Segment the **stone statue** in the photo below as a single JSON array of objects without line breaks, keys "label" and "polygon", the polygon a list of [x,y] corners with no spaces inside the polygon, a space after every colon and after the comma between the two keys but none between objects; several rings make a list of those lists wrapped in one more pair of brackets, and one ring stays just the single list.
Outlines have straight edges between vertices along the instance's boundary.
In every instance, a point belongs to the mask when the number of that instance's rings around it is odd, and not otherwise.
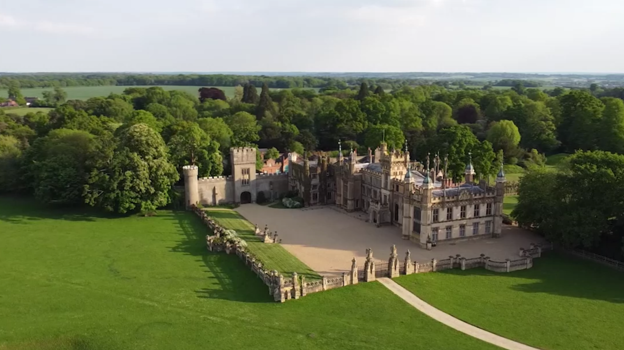
[{"label": "stone statue", "polygon": [[371,248],[368,248],[367,251],[367,258],[365,259],[369,260],[372,260],[373,256],[373,252]]},{"label": "stone statue", "polygon": [[393,245],[391,249],[391,257],[395,257],[395,259],[398,255],[397,252],[396,245]]},{"label": "stone statue", "polygon": [[352,260],[352,267],[350,268],[355,269],[357,268],[355,256]]}]

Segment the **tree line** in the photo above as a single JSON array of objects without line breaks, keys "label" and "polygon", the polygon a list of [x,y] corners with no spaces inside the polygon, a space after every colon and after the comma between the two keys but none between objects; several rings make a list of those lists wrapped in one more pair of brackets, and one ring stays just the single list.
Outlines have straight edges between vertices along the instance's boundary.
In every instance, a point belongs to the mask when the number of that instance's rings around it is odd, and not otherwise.
[{"label": "tree line", "polygon": [[624,105],[621,99],[601,96],[607,90],[563,90],[550,93],[521,86],[508,90],[461,89],[449,90],[439,85],[403,86],[389,91],[382,86],[363,83],[353,88],[299,89],[271,90],[266,83],[260,87],[247,83],[237,87],[231,99],[212,88],[203,98],[180,91],[166,91],[159,87],[143,88],[130,87],[122,93],[85,100],[56,101],[55,109],[47,113],[30,113],[23,117],[0,111],[0,160],[4,170],[0,176],[0,192],[30,192],[44,202],[86,203],[114,211],[150,210],[174,200],[171,184],[178,182],[182,165],[195,164],[200,168],[200,176],[218,176],[229,172],[227,161],[230,147],[253,146],[301,153],[305,150],[335,151],[341,139],[345,153],[351,148],[363,154],[368,147],[375,148],[384,139],[391,148],[403,149],[406,143],[414,159],[423,160],[430,154],[449,155],[449,176],[461,180],[469,151],[479,177],[487,179],[496,174],[500,161],[527,168],[544,165],[544,155],[579,150],[624,153]]}]

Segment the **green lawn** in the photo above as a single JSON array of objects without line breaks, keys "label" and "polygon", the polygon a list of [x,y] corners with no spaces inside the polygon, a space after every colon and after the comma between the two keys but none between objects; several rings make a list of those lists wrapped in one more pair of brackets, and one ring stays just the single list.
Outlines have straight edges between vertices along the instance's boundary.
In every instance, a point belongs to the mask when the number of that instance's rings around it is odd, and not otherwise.
[{"label": "green lawn", "polygon": [[507,195],[504,197],[503,210],[504,214],[510,215],[513,210],[516,206],[518,202],[518,196],[516,195]]},{"label": "green lawn", "polygon": [[[109,95],[111,93],[121,94],[126,89],[131,87],[129,86],[84,86],[82,87],[63,87],[63,90],[67,92],[68,99],[72,99],[85,100],[92,97],[105,96]],[[42,98],[44,91],[52,90],[52,88],[26,88],[21,89],[23,96]],[[198,92],[199,86],[160,86],[166,90],[178,90],[185,91],[198,97]],[[228,97],[233,97],[235,87],[217,87],[223,90]],[[6,96],[8,92],[6,89],[0,89],[0,96]],[[135,87],[143,87],[147,88],[151,86],[132,86]]]},{"label": "green lawn", "polygon": [[6,114],[15,114],[21,116],[23,116],[29,113],[35,113],[40,111],[46,113],[53,109],[51,108],[45,108],[31,107],[33,108],[25,107],[21,107],[17,108],[0,108],[0,111],[2,111]]},{"label": "green lawn", "polygon": [[289,277],[295,270],[299,275],[303,275],[308,279],[319,279],[320,276],[279,244],[264,244],[259,237],[254,234],[255,227],[238,213],[234,210],[222,208],[211,208],[206,210],[210,216],[222,226],[226,228],[236,230],[239,236],[247,242],[249,251],[255,256],[260,259],[268,270],[276,270]]},{"label": "green lawn", "polygon": [[[63,87],[63,90],[67,92],[69,99],[85,100],[92,97],[107,96],[111,93],[121,94],[126,89],[132,87],[142,87],[147,88],[152,86],[84,86],[82,87]],[[200,86],[159,86],[166,90],[178,90],[185,91],[197,97]],[[53,88],[23,88],[21,90],[23,95],[29,97],[42,97],[44,91],[49,91]],[[229,86],[220,86],[219,89],[223,90],[228,98],[234,96],[235,87]],[[7,89],[0,89],[0,96],[6,97],[8,92]],[[272,88],[271,90],[281,90]]]},{"label": "green lawn", "polygon": [[613,350],[622,349],[624,338],[621,326],[624,322],[624,274],[593,263],[570,258],[549,252],[545,257],[535,259],[533,269],[506,274],[499,274],[480,269],[463,271],[453,270],[437,273],[412,275],[398,278],[397,282],[437,308],[478,327],[526,344],[546,350]]},{"label": "green lawn", "polygon": [[303,299],[282,304],[273,302],[262,282],[235,256],[207,252],[205,248],[205,228],[193,214],[185,212],[159,211],[156,217],[112,217],[84,211],[42,207],[28,200],[0,197],[0,350],[57,350],[186,349],[367,349],[488,350],[494,347],[459,333],[432,320],[409,306],[378,283],[361,284],[307,296]]}]

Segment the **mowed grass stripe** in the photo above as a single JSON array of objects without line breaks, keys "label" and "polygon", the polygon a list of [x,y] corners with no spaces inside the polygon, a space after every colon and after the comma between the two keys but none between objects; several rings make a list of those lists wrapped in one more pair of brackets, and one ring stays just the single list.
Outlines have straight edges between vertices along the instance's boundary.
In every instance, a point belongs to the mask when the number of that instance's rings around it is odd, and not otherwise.
[{"label": "mowed grass stripe", "polygon": [[291,276],[294,271],[308,279],[321,279],[318,274],[279,244],[271,244],[263,243],[261,239],[254,233],[255,227],[241,215],[234,210],[222,208],[211,208],[206,210],[209,216],[225,228],[235,230],[239,235],[243,239],[247,242],[249,251],[255,256],[262,261],[267,270],[271,271],[276,270],[287,277]]},{"label": "mowed grass stripe", "polygon": [[41,206],[31,199],[0,197],[0,350],[109,350],[142,349],[160,350],[179,349],[269,349],[339,350],[398,349],[431,350],[461,349],[466,350],[494,350],[494,347],[457,332],[424,316],[377,283],[362,284],[309,295],[302,299],[281,304],[273,302],[265,285],[234,255],[207,252],[205,245],[206,229],[193,213],[162,210],[154,217],[104,215],[88,210]]},{"label": "mowed grass stripe", "polygon": [[550,252],[543,257],[535,260],[533,269],[506,274],[499,274],[480,269],[462,271],[456,270],[400,277],[395,281],[433,306],[466,322],[499,335],[531,346],[549,350],[620,350],[624,341],[624,332],[620,332],[624,319],[624,274],[604,266]]}]

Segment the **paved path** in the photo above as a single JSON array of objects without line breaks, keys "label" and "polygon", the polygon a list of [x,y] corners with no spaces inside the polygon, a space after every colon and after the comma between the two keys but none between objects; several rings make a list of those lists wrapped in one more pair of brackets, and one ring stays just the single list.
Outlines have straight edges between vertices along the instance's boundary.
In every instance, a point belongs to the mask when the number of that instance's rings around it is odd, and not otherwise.
[{"label": "paved path", "polygon": [[388,278],[380,278],[377,280],[395,294],[423,313],[436,320],[456,330],[473,337],[505,349],[512,350],[540,350],[508,339],[507,339],[473,326],[449,315],[439,310],[428,304],[395,282]]}]

